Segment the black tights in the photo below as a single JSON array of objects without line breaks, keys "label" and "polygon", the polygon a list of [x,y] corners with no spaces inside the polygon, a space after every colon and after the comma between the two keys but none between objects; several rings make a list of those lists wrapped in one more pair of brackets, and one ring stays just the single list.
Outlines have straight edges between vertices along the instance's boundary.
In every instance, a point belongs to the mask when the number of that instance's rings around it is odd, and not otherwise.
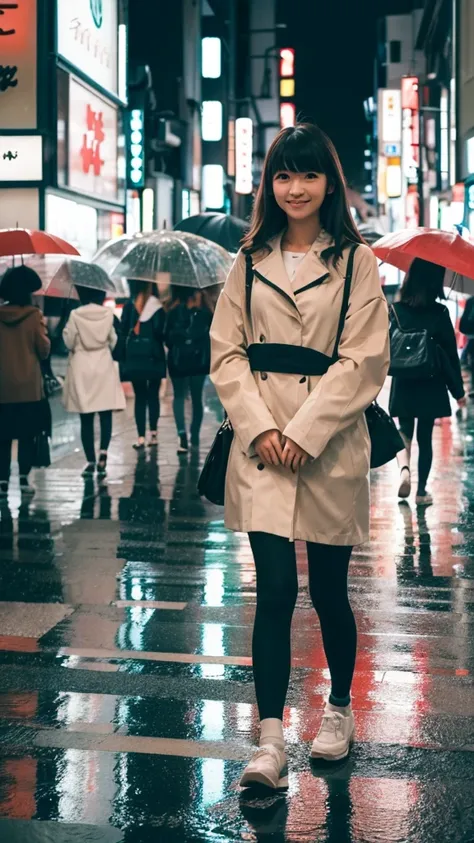
[{"label": "black tights", "polygon": [[[81,438],[86,458],[89,463],[95,463],[94,426],[94,421],[95,413],[90,413],[86,414],[80,414],[81,428]],[[110,443],[112,432],[112,411],[108,410],[99,412],[100,422],[100,451],[107,451]]]},{"label": "black tights", "polygon": [[[18,442],[18,459],[20,476],[26,476],[30,473],[33,462],[35,450],[35,437],[22,438]],[[8,482],[10,475],[12,440],[0,440],[0,482]]]},{"label": "black tights", "polygon": [[[433,455],[432,438],[435,419],[417,419],[417,440],[419,449],[418,470],[418,495],[425,495],[427,481],[431,470]],[[400,430],[404,437],[411,444],[414,435],[415,419],[413,418],[404,417],[399,419]]]},{"label": "black tights", "polygon": [[[252,532],[249,537],[257,572],[257,602],[252,647],[254,679],[260,718],[282,718],[289,681],[291,664],[291,624],[298,591],[295,544],[285,538],[262,532]],[[331,694],[334,699],[348,701],[354,669],[357,644],[357,630],[347,591],[347,576],[352,547],[307,543],[310,596],[319,618],[325,653],[331,677],[332,689]]]},{"label": "black tights", "polygon": [[131,380],[135,395],[135,420],[139,437],[144,437],[146,430],[146,415],[148,406],[150,432],[156,432],[160,413],[160,404],[159,395],[161,379],[157,378],[148,380]]}]

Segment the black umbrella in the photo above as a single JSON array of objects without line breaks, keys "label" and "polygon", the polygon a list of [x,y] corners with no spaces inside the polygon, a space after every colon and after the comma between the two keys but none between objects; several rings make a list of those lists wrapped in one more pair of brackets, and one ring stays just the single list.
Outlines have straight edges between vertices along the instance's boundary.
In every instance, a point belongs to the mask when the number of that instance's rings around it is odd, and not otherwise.
[{"label": "black umbrella", "polygon": [[240,246],[240,242],[250,225],[243,220],[234,216],[226,214],[212,212],[208,212],[186,218],[175,226],[175,230],[184,231],[198,235],[214,242],[218,244],[230,252],[237,252]]}]

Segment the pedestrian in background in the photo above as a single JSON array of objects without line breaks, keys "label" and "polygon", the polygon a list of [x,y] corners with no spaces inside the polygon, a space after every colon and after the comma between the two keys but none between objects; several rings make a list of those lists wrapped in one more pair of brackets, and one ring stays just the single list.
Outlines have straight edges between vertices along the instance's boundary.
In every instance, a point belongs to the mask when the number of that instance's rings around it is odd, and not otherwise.
[{"label": "pedestrian in background", "polygon": [[199,447],[200,433],[203,417],[203,391],[206,378],[210,370],[210,328],[212,320],[212,305],[204,291],[172,285],[171,290],[171,302],[167,316],[165,334],[165,341],[169,351],[168,358],[168,366],[174,392],[173,409],[178,436],[178,454],[187,453],[189,447],[185,416],[185,406],[186,396],[190,391],[192,406],[192,418],[190,431],[192,447]]},{"label": "pedestrian in background", "polygon": [[121,330],[124,343],[124,359],[121,364],[121,377],[123,381],[131,381],[135,396],[135,416],[138,438],[133,448],[144,449],[146,440],[146,417],[148,412],[150,436],[148,444],[155,447],[158,442],[158,434],[157,430],[160,413],[160,387],[162,379],[166,376],[166,357],[164,346],[165,313],[159,298],[155,294],[155,286],[151,283],[131,279],[129,283],[131,292],[131,299],[126,303],[122,313]]},{"label": "pedestrian in background", "polygon": [[[114,326],[114,316],[111,309],[104,306],[105,292],[86,287],[76,286],[81,305],[71,313],[63,332],[63,339],[69,351],[69,358],[63,393],[63,401],[66,411],[80,414],[82,443],[87,461],[83,473],[85,477],[92,475],[96,469],[98,474],[104,476],[106,473],[108,450],[112,434],[112,411],[124,409],[126,403],[119,376],[118,365],[112,358],[112,352],[117,342],[117,336]],[[94,437],[94,421],[96,412],[100,418],[100,450],[97,465]]]},{"label": "pedestrian in background", "polygon": [[[291,669],[291,623],[298,590],[295,539],[307,542],[309,591],[319,618],[332,689],[310,755],[332,761],[347,757],[355,728],[350,693],[356,655],[357,629],[348,596],[348,569],[353,547],[369,539],[369,482],[370,446],[365,411],[383,386],[389,363],[387,304],[383,296],[375,257],[358,232],[351,216],[341,164],[330,139],[314,125],[302,124],[280,131],[267,153],[249,232],[242,246],[251,259],[249,286],[248,256],[239,253],[218,301],[211,331],[212,359],[211,377],[235,431],[226,476],[225,523],[231,530],[248,532],[257,574],[257,603],[252,645],[253,670],[260,721],[260,747],[244,772],[240,785],[265,784],[275,789],[288,784],[282,719]],[[346,274],[354,262],[349,305],[338,349],[338,360],[332,360],[342,309]],[[310,360],[313,373],[305,374],[300,369]]]},{"label": "pedestrian in background", "polygon": [[[435,420],[452,416],[446,373],[440,365],[433,376],[424,378],[392,377],[389,408],[391,416],[398,419],[400,432],[406,447],[397,457],[400,469],[400,482],[398,494],[401,499],[408,498],[411,492],[411,448],[416,424],[416,433],[419,450],[418,463],[418,478],[416,500],[417,505],[431,505],[433,500],[426,487],[432,464],[433,454],[432,439]],[[440,347],[449,366],[449,387],[460,408],[465,406],[464,388],[454,329],[447,307],[436,301],[445,298],[443,285],[445,268],[433,263],[417,258],[413,262],[402,284],[399,301],[392,305],[392,318],[404,331],[421,331],[426,330],[436,345]]]},{"label": "pedestrian in background", "polygon": [[18,457],[21,492],[27,493],[32,491],[28,479],[34,461],[35,439],[41,432],[51,434],[51,418],[48,404],[44,394],[41,362],[47,359],[50,349],[44,318],[38,308],[32,305],[32,294],[41,288],[41,279],[31,268],[20,266],[6,271],[0,284],[0,298],[4,303],[0,308],[0,496],[7,497],[10,476],[12,441],[18,439]]},{"label": "pedestrian in background", "polygon": [[461,359],[461,363],[465,361],[469,370],[471,380],[469,398],[474,397],[474,295],[467,300],[460,322],[459,327],[460,332],[466,336],[468,340],[467,344],[464,349]]}]

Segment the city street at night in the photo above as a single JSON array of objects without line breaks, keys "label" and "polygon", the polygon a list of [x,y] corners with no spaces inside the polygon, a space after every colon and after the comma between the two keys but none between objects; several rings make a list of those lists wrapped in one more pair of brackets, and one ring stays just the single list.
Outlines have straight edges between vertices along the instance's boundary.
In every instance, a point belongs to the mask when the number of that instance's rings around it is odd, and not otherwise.
[{"label": "city street at night", "polygon": [[10,843],[119,843],[276,840],[283,841],[466,843],[474,838],[473,787],[474,781],[473,592],[473,422],[447,421],[435,429],[434,506],[425,509],[396,502],[396,471],[391,465],[372,473],[372,542],[355,550],[350,575],[350,594],[359,626],[359,651],[353,688],[357,738],[348,762],[325,767],[309,761],[309,746],[318,728],[329,684],[317,621],[309,602],[303,545],[298,547],[300,593],[293,625],[293,672],[284,718],[290,773],[288,793],[270,795],[241,791],[238,780],[256,739],[257,715],[252,684],[251,633],[255,602],[255,575],[247,537],[224,531],[222,509],[205,503],[196,493],[197,474],[220,417],[214,397],[207,402],[201,451],[177,458],[169,398],[165,400],[158,447],[137,456],[132,448],[132,418],[118,419],[111,447],[109,477],[100,485],[80,478],[81,461],[74,427],[58,418],[52,468],[34,475],[37,493],[31,503],[20,503],[15,477],[0,519],[0,719],[0,840]]}]

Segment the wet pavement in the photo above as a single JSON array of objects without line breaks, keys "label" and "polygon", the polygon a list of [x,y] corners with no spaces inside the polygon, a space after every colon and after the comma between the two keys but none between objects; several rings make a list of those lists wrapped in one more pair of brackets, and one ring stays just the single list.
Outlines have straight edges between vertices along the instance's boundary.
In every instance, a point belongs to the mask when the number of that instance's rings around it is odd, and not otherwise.
[{"label": "wet pavement", "polygon": [[178,458],[169,397],[164,400],[159,447],[136,455],[130,405],[116,421],[107,482],[83,481],[77,420],[62,415],[56,398],[52,468],[35,473],[36,497],[22,502],[14,476],[8,503],[0,508],[0,841],[7,843],[159,843],[246,841],[330,841],[336,843],[466,843],[474,841],[474,416],[441,423],[435,431],[434,506],[425,510],[396,503],[396,468],[392,465],[372,474],[372,541],[354,552],[349,588],[359,627],[359,652],[353,689],[358,739],[347,762],[331,766],[310,765],[307,752],[320,720],[329,681],[316,618],[309,601],[303,546],[298,546],[300,593],[293,626],[293,670],[285,717],[291,783],[287,796],[239,792],[238,779],[256,736],[257,716],[253,692],[250,652],[256,581],[247,538],[224,530],[222,509],[207,504],[196,496],[196,480],[222,411],[211,395],[207,405],[200,452]]}]

